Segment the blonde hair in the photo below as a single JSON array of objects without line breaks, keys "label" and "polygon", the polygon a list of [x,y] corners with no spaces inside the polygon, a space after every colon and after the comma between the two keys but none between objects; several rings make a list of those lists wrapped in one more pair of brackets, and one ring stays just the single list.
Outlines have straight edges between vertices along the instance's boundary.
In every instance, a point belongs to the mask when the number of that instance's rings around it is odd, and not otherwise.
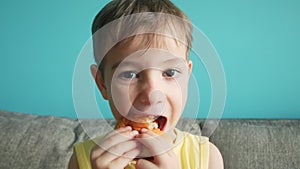
[{"label": "blonde hair", "polygon": [[[114,21],[123,17],[136,14],[140,14],[145,13],[140,17],[134,17],[134,19],[125,20],[120,22],[116,25],[114,25],[114,31],[110,33],[109,37],[112,41],[117,42],[116,45],[126,42],[126,43],[133,39],[137,35],[134,35],[129,38],[119,41],[120,37],[125,34],[130,35],[134,32],[145,29],[151,30],[153,33],[148,34],[145,38],[144,43],[149,44],[153,42],[153,41],[158,42],[158,38],[163,35],[157,35],[152,31],[160,30],[160,32],[164,32],[168,31],[173,37],[173,35],[178,38],[170,37],[175,39],[178,44],[179,41],[187,46],[187,61],[188,59],[188,54],[191,47],[192,39],[192,25],[190,21],[186,15],[177,7],[169,0],[112,0],[97,14],[93,22],[92,27],[92,31],[93,35],[94,35],[102,28],[106,25]],[[94,53],[95,60],[99,67],[102,77],[103,75],[105,60],[100,57],[98,57],[97,52],[98,48],[101,48],[101,43],[97,43],[98,38],[103,38],[103,36],[97,36],[93,37]],[[167,14],[165,15],[158,15],[160,14]]]}]

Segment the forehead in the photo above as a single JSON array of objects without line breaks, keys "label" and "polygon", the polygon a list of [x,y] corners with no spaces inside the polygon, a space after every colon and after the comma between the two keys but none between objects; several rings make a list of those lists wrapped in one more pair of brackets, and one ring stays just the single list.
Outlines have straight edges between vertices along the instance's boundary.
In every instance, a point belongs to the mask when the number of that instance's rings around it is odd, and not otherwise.
[{"label": "forehead", "polygon": [[165,37],[157,35],[138,35],[133,37],[132,37],[122,41],[111,49],[107,54],[105,59],[106,61],[106,65],[110,65],[123,60],[124,59],[137,51],[151,48],[152,49],[161,49],[165,51],[171,53],[169,54],[186,60],[187,58],[188,51],[188,47],[187,46],[172,38]]}]

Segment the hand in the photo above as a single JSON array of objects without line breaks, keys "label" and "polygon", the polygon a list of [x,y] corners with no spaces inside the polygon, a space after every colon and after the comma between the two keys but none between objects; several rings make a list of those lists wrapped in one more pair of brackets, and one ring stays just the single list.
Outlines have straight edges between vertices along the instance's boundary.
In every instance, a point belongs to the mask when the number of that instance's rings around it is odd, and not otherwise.
[{"label": "hand", "polygon": [[172,143],[168,142],[164,136],[158,135],[155,133],[151,131],[147,131],[137,136],[137,140],[145,146],[150,152],[153,156],[155,160],[151,161],[144,159],[140,159],[137,161],[136,168],[139,169],[179,169],[181,168],[178,157],[176,155],[172,150],[172,146],[174,146]]},{"label": "hand", "polygon": [[131,127],[123,127],[125,128],[120,128],[113,131],[105,136],[98,144],[100,146],[96,146],[92,151],[90,156],[92,168],[95,169],[109,168],[118,169],[122,169],[137,156],[141,153],[140,144],[133,138],[139,133],[136,131],[131,129]]}]

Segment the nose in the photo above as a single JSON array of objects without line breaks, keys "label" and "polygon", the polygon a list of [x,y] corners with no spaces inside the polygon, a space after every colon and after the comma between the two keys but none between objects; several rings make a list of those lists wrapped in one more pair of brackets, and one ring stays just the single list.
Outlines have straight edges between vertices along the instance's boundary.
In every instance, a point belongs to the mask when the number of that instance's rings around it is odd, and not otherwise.
[{"label": "nose", "polygon": [[163,93],[162,86],[161,76],[159,71],[151,70],[147,70],[143,75],[140,82],[140,94],[139,99],[142,104],[147,105],[152,105],[160,103],[162,103],[165,97]]},{"label": "nose", "polygon": [[150,114],[155,115],[159,115],[163,113],[165,106],[166,101],[166,97],[163,88],[163,80],[159,71],[151,70],[153,71],[147,71],[142,73],[138,83],[139,87],[139,91],[134,104],[135,109],[142,113]]}]

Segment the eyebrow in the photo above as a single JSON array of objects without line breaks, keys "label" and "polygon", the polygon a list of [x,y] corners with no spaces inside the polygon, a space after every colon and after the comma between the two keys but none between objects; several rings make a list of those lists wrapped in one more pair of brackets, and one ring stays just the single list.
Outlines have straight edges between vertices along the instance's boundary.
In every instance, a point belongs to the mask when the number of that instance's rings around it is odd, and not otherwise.
[{"label": "eyebrow", "polygon": [[182,58],[177,57],[170,59],[163,61],[163,63],[165,63],[172,62],[170,63],[177,62],[175,63],[180,62],[186,62],[186,60]]},{"label": "eyebrow", "polygon": [[119,62],[117,62],[114,64],[113,65],[111,68],[111,70],[113,70],[117,68],[121,62],[120,60]]},{"label": "eyebrow", "polygon": [[119,61],[114,64],[113,65],[111,68],[111,70],[115,70],[122,62],[122,65],[127,65],[125,66],[129,65],[133,65],[135,66],[138,65],[134,62],[127,61],[121,62],[123,61]]},{"label": "eyebrow", "polygon": [[[123,65],[125,66],[130,65],[138,67],[138,62],[124,61],[125,62],[119,61],[114,64],[113,65],[111,68],[111,70],[115,70],[122,62],[122,67]],[[182,58],[176,57],[177,58],[168,59],[163,61],[161,64],[165,64],[171,62],[169,63],[173,63],[176,62],[174,63],[186,62],[186,60]]]}]

